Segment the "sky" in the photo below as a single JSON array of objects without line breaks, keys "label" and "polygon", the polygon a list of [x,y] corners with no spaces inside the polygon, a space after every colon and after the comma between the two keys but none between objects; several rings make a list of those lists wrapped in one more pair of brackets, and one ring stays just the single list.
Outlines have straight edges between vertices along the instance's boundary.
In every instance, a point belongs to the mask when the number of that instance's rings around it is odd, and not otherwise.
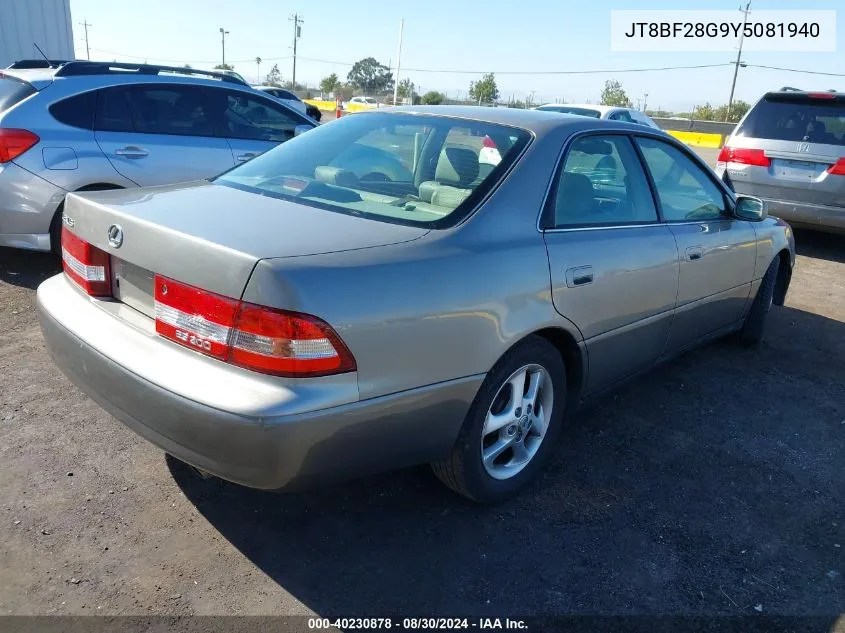
[{"label": "sky", "polygon": [[[624,73],[620,69],[731,63],[736,57],[734,52],[613,53],[610,46],[610,11],[616,9],[719,9],[738,10],[739,0],[608,0],[592,3],[576,0],[429,0],[422,2],[371,0],[239,0],[70,0],[77,58],[87,56],[82,22],[87,20],[91,59],[144,61],[210,68],[222,60],[220,26],[229,31],[225,44],[226,61],[251,82],[259,77],[255,57],[261,56],[261,78],[277,63],[285,81],[292,77],[293,13],[299,13],[304,20],[297,50],[296,82],[316,87],[322,77],[334,72],[343,80],[355,61],[369,56],[396,68],[400,20],[405,20],[399,78],[409,77],[421,92],[438,89],[452,97],[465,97],[469,84],[484,72],[495,72],[502,99],[533,97],[532,102],[598,102],[605,80],[618,79],[633,102],[646,101],[649,109],[684,111],[706,102],[717,105],[728,101],[734,65],[713,68]],[[845,74],[845,4],[838,0],[751,0],[753,9],[805,9],[841,9],[837,14],[837,52],[820,53],[743,52],[746,63]],[[845,78],[750,68],[740,68],[735,97],[752,103],[762,92],[788,85],[806,89],[845,89]],[[597,70],[608,72],[584,75],[501,74],[507,72]]]}]

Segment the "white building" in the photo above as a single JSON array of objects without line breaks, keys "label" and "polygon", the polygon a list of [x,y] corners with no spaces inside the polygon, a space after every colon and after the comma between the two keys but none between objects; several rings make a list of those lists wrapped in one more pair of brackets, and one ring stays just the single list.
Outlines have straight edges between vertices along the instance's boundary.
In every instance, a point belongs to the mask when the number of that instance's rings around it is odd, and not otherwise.
[{"label": "white building", "polygon": [[41,59],[42,57],[34,45],[37,44],[50,59],[75,59],[74,45],[70,4],[70,0],[0,0],[0,68],[4,68],[13,62],[22,59]]}]

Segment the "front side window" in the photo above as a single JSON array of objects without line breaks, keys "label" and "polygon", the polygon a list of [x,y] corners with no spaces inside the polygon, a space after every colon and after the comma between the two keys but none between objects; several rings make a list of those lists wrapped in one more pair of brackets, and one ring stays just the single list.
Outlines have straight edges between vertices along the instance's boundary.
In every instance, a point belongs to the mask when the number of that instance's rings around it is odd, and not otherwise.
[{"label": "front side window", "polygon": [[630,140],[623,135],[579,137],[568,150],[561,172],[558,177],[552,208],[551,225],[556,228],[636,224],[657,222],[658,217],[647,181]]},{"label": "front side window", "polygon": [[272,141],[285,141],[293,137],[296,125],[305,124],[305,120],[299,118],[292,112],[265,99],[253,97],[244,93],[227,91],[223,118],[223,135],[229,138]]},{"label": "front side window", "polygon": [[[328,126],[320,126],[218,177],[216,183],[279,198],[294,200],[305,205],[387,221],[434,228],[450,226],[463,218],[510,167],[530,140],[530,134],[523,130],[499,125],[431,116],[374,112],[341,119]],[[496,165],[486,165],[483,150],[494,143],[500,160]]]},{"label": "front side window", "polygon": [[725,197],[722,191],[703,169],[679,149],[665,142],[649,138],[638,138],[637,141],[652,177],[664,217],[668,222],[717,220],[728,215]]}]

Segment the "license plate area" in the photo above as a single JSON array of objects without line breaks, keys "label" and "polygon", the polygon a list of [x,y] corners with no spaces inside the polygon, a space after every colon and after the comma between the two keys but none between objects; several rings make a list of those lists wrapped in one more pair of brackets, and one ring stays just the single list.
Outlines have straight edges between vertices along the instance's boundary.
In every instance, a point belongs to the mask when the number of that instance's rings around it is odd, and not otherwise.
[{"label": "license plate area", "polygon": [[154,273],[112,255],[111,258],[112,292],[114,298],[151,318],[154,318]]},{"label": "license plate area", "polygon": [[772,159],[773,174],[777,177],[800,182],[811,182],[820,176],[827,166],[814,162],[789,160],[785,159]]}]

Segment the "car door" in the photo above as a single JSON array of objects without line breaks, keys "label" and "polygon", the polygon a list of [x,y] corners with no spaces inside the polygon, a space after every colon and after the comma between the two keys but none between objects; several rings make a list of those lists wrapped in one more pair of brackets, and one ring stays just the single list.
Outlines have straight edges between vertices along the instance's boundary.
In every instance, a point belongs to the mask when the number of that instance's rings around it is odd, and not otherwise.
[{"label": "car door", "polygon": [[640,136],[636,140],[653,183],[662,215],[677,242],[680,259],[678,299],[667,352],[683,347],[719,330],[735,325],[742,317],[749,295],[756,257],[756,232],[752,224],[732,216],[732,203],[714,176],[673,142]]},{"label": "car door", "polygon": [[298,125],[307,125],[314,127],[312,123],[292,110],[268,98],[239,91],[225,90],[225,105],[222,123],[222,132],[230,146],[236,162],[242,163],[292,138]]},{"label": "car door", "polygon": [[232,167],[234,162],[231,150],[225,140],[216,136],[214,118],[201,87],[168,83],[157,84],[116,86],[100,90],[97,97],[97,111],[95,119],[95,139],[115,170],[141,187],[208,178]]},{"label": "car door", "polygon": [[548,253],[554,306],[558,312],[576,324],[585,339],[589,362],[588,391],[593,391],[649,366],[661,355],[670,330],[677,292],[679,263],[675,240],[668,226],[661,222],[645,175],[631,140],[626,134],[581,135],[573,141],[559,167],[543,217],[544,236]]}]

